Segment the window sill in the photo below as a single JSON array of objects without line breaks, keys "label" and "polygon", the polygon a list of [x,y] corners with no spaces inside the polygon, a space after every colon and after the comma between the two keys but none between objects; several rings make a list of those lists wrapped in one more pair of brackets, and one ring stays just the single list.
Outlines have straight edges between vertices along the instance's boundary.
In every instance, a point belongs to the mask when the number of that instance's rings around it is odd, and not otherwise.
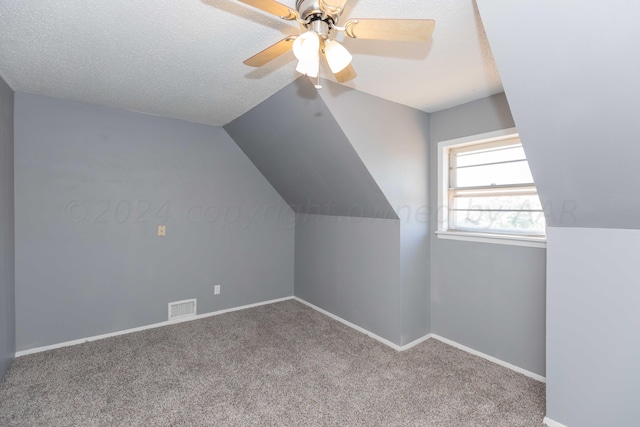
[{"label": "window sill", "polygon": [[546,237],[536,237],[492,234],[454,231],[437,231],[436,234],[439,239],[457,240],[475,242],[506,245],[542,248],[546,248]]}]

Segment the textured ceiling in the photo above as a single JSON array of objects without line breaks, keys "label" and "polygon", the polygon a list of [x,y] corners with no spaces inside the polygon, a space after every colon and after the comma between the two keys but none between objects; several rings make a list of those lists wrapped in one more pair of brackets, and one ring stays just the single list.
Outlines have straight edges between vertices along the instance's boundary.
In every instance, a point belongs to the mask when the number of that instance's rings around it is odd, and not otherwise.
[{"label": "textured ceiling", "polygon": [[[287,35],[299,33],[299,26],[271,16],[233,0],[64,0],[3,0],[0,4],[0,74],[14,90],[39,94],[216,125],[224,125],[247,111],[297,78],[294,56],[289,53],[259,69],[246,67],[242,61]],[[350,0],[344,15],[359,18],[432,18],[438,21],[432,41],[423,44],[349,39],[344,42],[353,54],[358,77],[346,85],[368,93],[429,112],[435,111],[503,91],[473,0],[408,0],[402,1]],[[294,0],[282,0],[286,4],[294,5]]]}]

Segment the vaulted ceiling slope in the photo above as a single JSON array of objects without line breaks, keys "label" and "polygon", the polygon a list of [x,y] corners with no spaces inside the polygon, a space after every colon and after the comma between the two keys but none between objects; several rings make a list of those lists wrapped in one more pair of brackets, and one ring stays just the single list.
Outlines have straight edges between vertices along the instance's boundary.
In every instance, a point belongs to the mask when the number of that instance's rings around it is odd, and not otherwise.
[{"label": "vaulted ceiling slope", "polygon": [[640,153],[640,121],[637,116],[640,109],[640,59],[639,51],[640,27],[637,22],[640,15],[640,2],[624,1],[605,6],[601,1],[564,2],[531,0],[508,2],[501,0],[478,0],[478,4],[517,127],[521,136],[540,196],[547,209],[547,221],[550,226],[636,229],[640,228],[640,169],[636,166]]},{"label": "vaulted ceiling slope", "polygon": [[239,118],[228,124],[224,128],[295,212],[339,216],[398,219],[389,202],[371,175],[314,87],[307,78],[300,78]]},{"label": "vaulted ceiling slope", "polygon": [[414,220],[421,211],[426,220],[428,197],[428,172],[429,114],[424,112],[330,82],[324,82],[324,88],[318,92],[338,123],[382,190],[397,212],[402,211],[406,215],[410,210]]}]

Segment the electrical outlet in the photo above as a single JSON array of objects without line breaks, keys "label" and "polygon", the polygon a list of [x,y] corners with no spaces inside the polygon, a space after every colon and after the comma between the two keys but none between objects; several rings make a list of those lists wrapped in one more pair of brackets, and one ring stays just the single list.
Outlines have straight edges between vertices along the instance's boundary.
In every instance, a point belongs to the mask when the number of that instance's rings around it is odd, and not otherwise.
[{"label": "electrical outlet", "polygon": [[220,294],[221,289],[220,285],[215,285],[214,288],[214,294],[216,295]]},{"label": "electrical outlet", "polygon": [[166,235],[166,226],[164,225],[158,225],[158,229],[157,233],[158,237],[165,237]]}]

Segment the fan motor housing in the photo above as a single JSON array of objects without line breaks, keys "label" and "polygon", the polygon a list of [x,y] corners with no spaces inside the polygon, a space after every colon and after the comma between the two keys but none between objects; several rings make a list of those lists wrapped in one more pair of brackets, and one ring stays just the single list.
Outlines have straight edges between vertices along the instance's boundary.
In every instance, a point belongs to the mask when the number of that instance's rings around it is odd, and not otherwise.
[{"label": "fan motor housing", "polygon": [[327,20],[325,19],[330,18],[333,23],[337,23],[340,13],[334,13],[328,5],[324,4],[323,0],[296,0],[296,9],[300,15],[300,17],[304,20],[315,15],[319,15],[318,19]]}]

